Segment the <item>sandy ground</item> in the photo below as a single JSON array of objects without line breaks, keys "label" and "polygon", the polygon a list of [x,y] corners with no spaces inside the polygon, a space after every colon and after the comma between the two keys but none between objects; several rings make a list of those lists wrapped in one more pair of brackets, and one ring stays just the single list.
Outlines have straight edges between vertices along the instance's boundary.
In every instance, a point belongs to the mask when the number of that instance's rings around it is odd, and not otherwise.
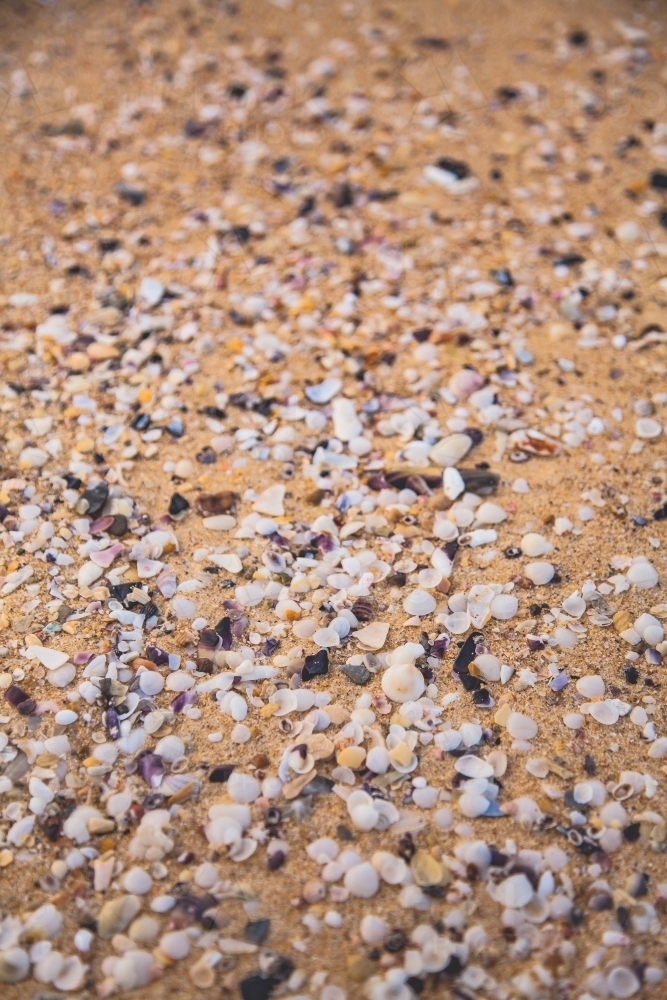
[{"label": "sandy ground", "polygon": [[[59,363],[11,349],[10,336],[32,331],[54,305],[67,304],[79,322],[93,315],[101,277],[132,295],[144,273],[190,285],[197,270],[189,263],[208,249],[208,230],[182,225],[187,214],[216,205],[237,226],[249,225],[261,214],[267,232],[249,247],[227,239],[182,315],[208,325],[215,313],[300,265],[305,251],[321,259],[331,254],[331,231],[314,226],[304,246],[290,245],[285,234],[302,198],[280,199],[271,188],[270,162],[287,155],[299,161],[293,176],[324,197],[333,183],[346,179],[365,190],[395,191],[378,212],[347,210],[356,242],[389,236],[414,261],[401,286],[413,304],[456,262],[486,278],[492,269],[505,268],[538,299],[532,321],[520,327],[535,361],[527,368],[535,390],[528,418],[535,427],[535,409],[588,394],[593,412],[609,422],[613,407],[623,407],[617,451],[594,441],[551,460],[498,461],[492,432],[475,450],[475,462],[489,462],[502,478],[496,502],[517,505],[511,527],[503,526],[499,548],[517,544],[523,530],[548,528],[558,516],[574,517],[583,492],[597,488],[607,500],[583,534],[553,537],[561,579],[542,600],[554,607],[586,579],[605,580],[615,555],[649,555],[659,572],[665,573],[664,548],[650,549],[648,535],[664,542],[664,527],[650,518],[665,499],[664,438],[631,455],[632,403],[666,391],[667,345],[659,342],[640,350],[580,346],[574,326],[557,315],[558,278],[544,249],[568,240],[572,251],[628,276],[633,297],[595,294],[595,307],[612,300],[628,312],[625,321],[602,329],[606,338],[625,331],[630,343],[664,316],[662,192],[647,188],[649,172],[660,167],[656,123],[667,121],[664,62],[667,16],[659,3],[426,3],[274,4],[240,3],[5,3],[0,11],[1,148],[0,212],[2,321],[7,341],[0,357],[5,381],[26,384]],[[273,919],[270,947],[293,957],[307,978],[322,969],[354,999],[364,986],[350,981],[347,958],[365,951],[357,936],[358,919],[367,911],[382,913],[391,926],[410,927],[417,916],[401,909],[395,894],[345,903],[343,927],[308,937],[301,924],[303,910],[294,906],[306,876],[301,861],[312,834],[334,835],[343,814],[334,796],[319,798],[313,819],[289,827],[290,864],[272,877],[259,853],[233,873],[260,900],[256,911]],[[579,740],[559,723],[566,702],[543,685],[515,697],[541,725],[534,755],[555,755],[581,781],[584,752],[594,757],[601,780],[616,780],[621,769],[646,769],[646,748],[634,725],[588,728]],[[323,378],[317,352],[343,349],[373,370],[383,391],[410,395],[400,336],[415,323],[373,302],[378,333],[300,331],[292,316],[282,320],[289,336],[311,344],[292,371],[296,387]],[[274,79],[284,93],[187,142],[167,143],[210,102],[211,86],[233,83],[240,49],[248,65],[285,67]],[[661,669],[638,664],[651,683],[631,689],[623,675],[625,649],[613,629],[592,629],[584,644],[559,659],[573,677],[598,671],[623,699],[654,695],[656,730],[665,732]],[[130,493],[153,517],[164,512],[175,485],[161,463],[199,452],[211,438],[202,420],[189,420],[186,440],[161,440],[157,456],[135,463],[124,472]],[[224,319],[200,370],[180,395],[192,411],[212,402],[219,381],[231,392],[243,384],[231,355],[245,331]],[[312,60],[332,56],[332,38],[351,43],[333,50],[342,68],[325,83],[332,108],[365,94],[354,127],[339,135],[313,117]],[[0,907],[9,911],[31,908],[46,898],[38,880],[49,868],[53,847],[38,847],[34,862],[0,870]],[[236,469],[230,456],[202,469],[197,489],[262,489],[277,479],[281,465],[273,460]],[[584,992],[579,964],[607,926],[609,913],[589,913],[574,934],[577,961],[553,970],[567,985],[542,988],[544,997],[576,997]],[[207,847],[197,830],[215,796],[207,785],[176,827],[177,849],[169,863],[169,886],[179,883],[175,855],[191,847],[201,862]],[[647,872],[653,889],[667,877],[663,855],[627,843],[612,862],[611,883],[621,888],[633,872]],[[443,155],[467,162],[480,184],[457,197],[422,180],[423,168]],[[205,740],[219,718],[206,706],[202,720],[180,722],[198,764],[226,761],[230,753]],[[500,845],[513,836],[523,848],[543,848],[546,833],[518,833],[511,820],[475,821],[476,832]],[[530,964],[511,956],[496,921],[487,970],[502,984]],[[187,576],[191,553],[207,539],[196,517],[178,525],[181,554],[171,562],[180,579]],[[199,995],[179,964],[135,997]],[[56,899],[72,929],[77,922],[76,896],[96,905],[90,885],[81,873],[64,884]],[[490,576],[475,549],[459,553],[453,590],[466,590]],[[241,765],[263,752],[276,764],[283,744],[269,726],[235,753]],[[473,357],[468,338],[452,336],[442,351],[441,384]],[[139,164],[145,203],[131,206],[113,191],[128,163]],[[286,501],[290,521],[314,519],[305,481],[297,476]],[[117,239],[133,253],[132,265],[101,265],[95,246],[100,239]],[[426,751],[418,773],[439,786],[451,782],[454,764]],[[372,267],[361,250],[335,263],[343,290]],[[542,804],[538,782],[517,762],[509,774],[510,795],[531,794]],[[519,643],[509,624],[498,623],[492,652],[514,662]],[[622,595],[631,619],[665,597],[661,588]],[[246,959],[218,977],[211,994],[238,997],[235,981],[254,964]],[[62,636],[61,648],[73,652],[103,638],[99,626],[84,624],[75,636]],[[1,431],[9,441],[24,417],[21,399],[2,403]],[[492,327],[521,311],[500,288],[489,306]],[[646,948],[646,960],[664,962],[663,932],[634,938],[632,949]],[[268,147],[261,163],[249,168],[237,155],[240,135]],[[613,25],[616,19],[649,32],[639,58]],[[326,687],[349,710],[360,692],[338,673]],[[53,412],[66,450],[81,436],[62,406]],[[238,901],[230,902],[228,936],[240,936],[247,917]],[[547,226],[536,222],[531,210],[558,201],[563,215]],[[455,835],[427,829],[423,845],[452,851]],[[220,588],[203,596],[200,611],[213,622],[224,592]],[[364,855],[396,841],[387,834],[362,834]],[[570,221],[594,223],[595,235],[582,241],[565,233]],[[490,577],[503,583],[515,577],[516,566],[500,556]],[[8,1000],[42,995],[28,979],[4,992]],[[262,368],[260,390],[292,365],[289,359]],[[583,856],[571,869],[575,885],[583,892],[591,880]],[[643,234],[628,243],[616,231],[628,219],[639,219]],[[662,809],[665,779],[660,761],[650,762],[661,792],[646,808]],[[497,93],[525,81],[534,88],[530,101]],[[40,296],[36,306],[13,307],[8,298],[21,291]],[[455,726],[472,717],[470,704],[460,702],[448,716]],[[398,606],[386,615],[397,643],[405,616]],[[454,996],[449,985],[428,983],[424,996]],[[418,528],[426,525],[435,505],[428,500],[416,512]],[[389,469],[400,448],[391,437],[382,444]],[[514,497],[508,484],[525,476],[531,493]],[[589,33],[584,47],[565,42],[573,30]],[[436,900],[427,918],[437,921],[449,905]],[[100,982],[101,947],[93,956],[93,981]],[[15,460],[5,451],[3,479],[14,473]],[[552,174],[563,177],[561,198],[549,187]],[[381,363],[382,351],[400,353],[393,367]],[[637,208],[648,197],[657,203],[644,217]],[[17,96],[18,72],[26,73],[25,96]],[[116,379],[113,373],[94,390],[103,395]],[[294,938],[307,939],[305,955],[293,951]],[[485,895],[475,892],[476,913],[484,915]],[[477,367],[490,375],[497,364],[483,358]],[[179,257],[184,267],[170,273],[167,261]],[[251,541],[252,558],[261,556],[262,542]],[[11,617],[21,603],[9,600],[4,610]],[[188,632],[180,625],[175,635],[187,646]],[[438,401],[436,411],[445,419],[451,408]],[[437,127],[423,127],[425,114],[433,114]],[[457,689],[448,675],[439,692]],[[659,997],[664,985],[640,994]],[[609,57],[622,44],[630,54]]]}]

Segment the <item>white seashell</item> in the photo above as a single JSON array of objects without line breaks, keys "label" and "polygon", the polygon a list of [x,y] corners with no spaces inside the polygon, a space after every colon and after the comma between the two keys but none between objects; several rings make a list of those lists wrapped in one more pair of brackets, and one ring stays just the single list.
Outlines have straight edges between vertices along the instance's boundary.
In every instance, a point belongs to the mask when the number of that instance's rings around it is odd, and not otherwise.
[{"label": "white seashell", "polygon": [[344,886],[352,896],[359,898],[371,898],[376,894],[379,888],[379,878],[373,866],[368,862],[363,862],[352,867],[346,872],[344,880]]},{"label": "white seashell", "polygon": [[302,619],[298,621],[295,621],[292,627],[292,631],[298,638],[305,639],[309,639],[314,635],[317,630],[317,623],[312,619]]},{"label": "white seashell", "polygon": [[427,590],[436,588],[441,582],[443,578],[443,574],[437,569],[433,568],[431,569],[427,568],[419,571],[418,580],[420,587]]},{"label": "white seashell", "polygon": [[507,721],[506,727],[508,732],[514,739],[525,740],[531,740],[537,735],[538,729],[537,723],[530,717],[518,712],[512,711]]},{"label": "white seashell", "polygon": [[546,778],[549,773],[549,766],[546,758],[529,758],[526,762],[526,770],[533,776],[542,779]]},{"label": "white seashell", "polygon": [[[236,518],[227,514],[220,514],[202,518],[202,524],[206,529],[216,531],[231,531],[236,525]],[[163,596],[173,596],[168,593]]]},{"label": "white seashell", "polygon": [[30,960],[28,955],[23,949],[16,947],[9,947],[4,950],[0,951],[0,982],[7,984],[17,983],[23,980],[28,974],[30,967]]},{"label": "white seashell", "polygon": [[499,594],[494,597],[490,605],[491,616],[498,620],[509,620],[517,614],[518,608],[518,598],[510,594]]},{"label": "white seashell", "polygon": [[605,690],[605,684],[603,678],[598,675],[588,675],[579,679],[576,683],[576,690],[585,697],[590,699],[594,698],[603,697]]},{"label": "white seashell", "polygon": [[348,442],[352,439],[361,435],[364,428],[357,414],[353,400],[342,397],[337,397],[332,404],[332,414],[334,434],[340,441]]},{"label": "white seashell", "polygon": [[30,659],[36,659],[45,667],[49,670],[54,670],[66,663],[69,659],[69,654],[59,650],[41,646],[29,646],[26,651],[26,656]]},{"label": "white seashell", "polygon": [[564,724],[568,729],[577,730],[583,728],[585,720],[583,715],[579,713],[567,713],[563,719]]},{"label": "white seashell", "polygon": [[187,956],[190,950],[190,939],[184,930],[168,932],[161,937],[159,943],[160,951],[169,958],[175,961],[181,960]]},{"label": "white seashell", "polygon": [[87,843],[90,838],[88,827],[89,820],[94,819],[101,819],[102,815],[95,807],[83,805],[76,808],[68,817],[63,825],[63,835],[79,844]]},{"label": "white seashell", "polygon": [[146,669],[141,671],[139,675],[139,686],[142,692],[149,696],[153,696],[159,694],[163,689],[165,685],[165,679],[161,674],[154,670],[150,670]]},{"label": "white seashell", "polygon": [[456,760],[455,765],[455,770],[459,773],[470,778],[487,778],[493,776],[494,770],[492,766],[486,761],[473,755],[464,755]]},{"label": "white seashell", "polygon": [[462,634],[470,628],[471,622],[469,614],[465,611],[458,611],[446,617],[444,623],[446,629],[453,634]]},{"label": "white seashell", "polygon": [[110,940],[114,935],[124,932],[136,916],[141,908],[141,901],[136,895],[121,895],[105,903],[99,913],[97,919],[98,934],[104,940]]},{"label": "white seashell", "polygon": [[481,629],[488,621],[491,616],[491,604],[497,592],[491,587],[482,585],[476,585],[471,588],[468,594],[467,603],[467,610],[472,624]]},{"label": "white seashell", "polygon": [[461,475],[457,469],[453,467],[446,467],[443,473],[443,490],[447,498],[453,501],[458,498],[461,494],[465,492],[465,483]]},{"label": "white seashell", "polygon": [[369,945],[374,946],[382,944],[386,937],[389,931],[389,927],[383,919],[373,914],[366,914],[362,920],[359,929],[360,936],[364,942]]},{"label": "white seashell", "polygon": [[398,885],[402,883],[406,876],[408,869],[406,862],[401,858],[394,855],[386,851],[378,851],[372,857],[371,862],[374,868],[384,882],[391,885]]},{"label": "white seashell", "polygon": [[449,390],[455,395],[458,400],[463,401],[479,390],[484,386],[485,380],[483,376],[473,369],[469,368],[463,368],[454,374],[450,379],[448,385]]},{"label": "white seashell", "polygon": [[461,813],[468,818],[475,818],[483,815],[489,809],[489,801],[484,795],[466,790],[460,797],[458,801],[458,808]]},{"label": "white seashell", "polygon": [[641,987],[639,979],[631,969],[623,966],[619,966],[609,972],[606,982],[609,992],[611,996],[620,1000],[625,1000],[638,992]]},{"label": "white seashell", "polygon": [[352,637],[358,640],[363,647],[374,650],[381,649],[386,640],[388,633],[390,627],[388,623],[374,622],[352,633]]},{"label": "white seashell", "polygon": [[227,781],[227,791],[230,798],[233,802],[245,804],[254,802],[258,798],[261,793],[261,786],[259,780],[252,775],[247,774],[234,770]]},{"label": "white seashell", "polygon": [[643,440],[649,440],[654,439],[660,436],[662,432],[662,425],[655,419],[648,417],[642,417],[637,420],[635,424],[635,433],[637,437]]},{"label": "white seashell", "polygon": [[592,718],[599,723],[605,725],[613,725],[618,721],[619,715],[618,709],[612,700],[608,700],[591,704],[589,709],[589,713]]},{"label": "white seashell", "polygon": [[586,611],[586,602],[579,596],[575,593],[573,594],[562,602],[562,606],[566,613],[573,617],[578,618]]},{"label": "white seashell", "polygon": [[507,519],[507,512],[501,507],[493,502],[486,501],[481,504],[475,512],[476,520],[479,524],[489,525],[501,523]]},{"label": "white seashell", "polygon": [[168,735],[159,740],[155,748],[155,753],[162,757],[166,762],[170,763],[183,755],[185,751],[185,744],[180,738],[174,735]]},{"label": "white seashell", "polygon": [[52,903],[48,903],[43,905],[31,913],[24,925],[24,933],[28,936],[32,936],[40,940],[50,940],[56,937],[61,931],[63,924],[63,917],[56,907]]},{"label": "white seashell", "polygon": [[284,515],[284,499],[286,490],[285,486],[278,484],[274,484],[263,491],[252,505],[253,511],[269,516],[280,516]]},{"label": "white seashell", "polygon": [[400,663],[389,668],[382,676],[382,690],[390,700],[400,703],[417,700],[423,693],[426,687],[423,675],[412,663]]},{"label": "white seashell", "polygon": [[429,614],[435,609],[437,602],[434,596],[425,591],[420,589],[416,589],[406,596],[403,602],[403,609],[410,615],[423,616]]},{"label": "white seashell", "polygon": [[525,874],[521,873],[517,873],[508,877],[497,885],[495,889],[495,898],[498,903],[508,909],[519,909],[525,906],[533,898],[533,889],[529,880]]},{"label": "white seashell", "polygon": [[435,464],[445,468],[455,466],[468,452],[472,446],[472,440],[470,436],[462,433],[457,433],[446,436],[439,441],[429,450],[429,459]]},{"label": "white seashell", "polygon": [[331,401],[340,391],[342,387],[342,379],[332,377],[323,380],[321,383],[309,386],[305,388],[305,394],[309,401],[318,404],[325,404]]},{"label": "white seashell", "polygon": [[481,654],[475,658],[474,663],[479,672],[485,680],[492,682],[496,682],[500,680],[501,663],[499,659],[491,654]]},{"label": "white seashell", "polygon": [[73,681],[76,676],[76,669],[74,665],[70,663],[65,663],[64,665],[54,670],[47,671],[47,679],[48,683],[57,688],[64,688]]},{"label": "white seashell", "polygon": [[550,562],[544,561],[528,563],[525,568],[525,575],[536,585],[543,585],[549,582],[553,579],[555,572],[554,566]]},{"label": "white seashell", "polygon": [[116,818],[124,815],[130,807],[132,803],[132,794],[126,790],[112,795],[106,800],[106,807],[107,815],[113,818]]},{"label": "white seashell", "polygon": [[312,641],[317,645],[324,648],[334,647],[340,645],[340,634],[332,627],[317,629],[312,636]]},{"label": "white seashell", "polygon": [[366,757],[365,764],[367,768],[376,774],[384,774],[388,770],[390,763],[389,753],[385,747],[377,746],[370,749]]},{"label": "white seashell", "polygon": [[151,876],[144,870],[136,866],[123,873],[122,880],[122,885],[126,892],[138,895],[143,895],[147,893],[151,890],[153,883]]},{"label": "white seashell", "polygon": [[649,589],[657,585],[660,576],[650,562],[642,559],[634,562],[626,572],[626,577],[630,583],[641,589]]},{"label": "white seashell", "polygon": [[520,548],[526,556],[533,558],[548,554],[553,549],[553,545],[545,538],[540,534],[533,532],[529,532],[522,537]]},{"label": "white seashell", "polygon": [[637,619],[634,624],[634,629],[642,639],[650,645],[654,646],[661,642],[664,636],[664,631],[659,619],[648,613],[643,613]]}]

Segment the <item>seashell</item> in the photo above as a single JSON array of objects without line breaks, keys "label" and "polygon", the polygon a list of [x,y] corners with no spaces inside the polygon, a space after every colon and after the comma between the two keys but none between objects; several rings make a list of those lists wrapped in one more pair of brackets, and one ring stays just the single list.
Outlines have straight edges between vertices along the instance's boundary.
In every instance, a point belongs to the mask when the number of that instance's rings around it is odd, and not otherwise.
[{"label": "seashell", "polygon": [[553,550],[553,545],[540,534],[533,532],[529,532],[522,537],[521,542],[521,549],[524,554],[532,558],[539,557],[547,554]]},{"label": "seashell", "polygon": [[445,870],[442,864],[426,851],[422,850],[417,850],[410,861],[410,868],[416,884],[422,888],[441,884],[444,878]]},{"label": "seashell", "polygon": [[467,603],[467,611],[473,625],[481,629],[487,622],[491,616],[491,603],[496,596],[496,592],[492,587],[481,585],[476,585],[471,588],[468,594]]},{"label": "seashell", "polygon": [[491,616],[498,620],[509,620],[516,616],[518,609],[518,599],[514,596],[510,594],[498,594],[492,600],[490,606]]},{"label": "seashell", "polygon": [[626,1000],[640,990],[641,984],[638,978],[632,970],[624,966],[618,966],[608,973],[606,983],[608,989],[611,996],[620,1000]]},{"label": "seashell", "polygon": [[538,729],[537,723],[530,717],[518,712],[512,711],[507,720],[506,727],[508,732],[514,739],[527,740],[531,740],[537,735]]},{"label": "seashell", "polygon": [[528,563],[525,569],[525,575],[531,582],[537,586],[544,585],[550,582],[553,578],[555,574],[555,568],[550,562],[544,561]]},{"label": "seashell", "polygon": [[467,631],[471,626],[471,621],[470,616],[467,611],[459,611],[450,615],[445,618],[444,624],[448,631],[455,635],[462,634]]},{"label": "seashell", "polygon": [[155,748],[155,753],[168,763],[170,763],[183,756],[185,749],[185,745],[181,739],[174,735],[168,735],[159,740]]},{"label": "seashell", "polygon": [[635,791],[634,786],[628,782],[621,782],[613,787],[612,792],[613,798],[618,801],[624,801],[632,796]]},{"label": "seashell", "polygon": [[141,909],[141,901],[136,895],[122,895],[105,903],[97,916],[97,925],[98,933],[103,940],[109,940],[115,935],[125,931]]},{"label": "seashell", "polygon": [[494,775],[497,779],[503,777],[507,770],[508,761],[506,752],[500,750],[494,750],[487,756],[486,761],[492,766]]},{"label": "seashell", "polygon": [[491,764],[484,760],[473,755],[465,755],[462,757],[458,758],[455,764],[455,769],[458,773],[470,778],[488,778],[493,776],[494,770]]},{"label": "seashell", "polygon": [[243,804],[252,803],[258,798],[261,793],[261,786],[259,780],[252,775],[235,770],[230,776],[227,782],[227,791],[230,798],[233,802]]},{"label": "seashell", "polygon": [[520,909],[524,907],[529,903],[533,896],[533,888],[531,883],[525,874],[521,873],[517,873],[510,876],[498,884],[495,888],[495,898],[498,903],[508,909]]},{"label": "seashell", "polygon": [[281,484],[274,484],[262,492],[255,501],[252,506],[253,511],[271,517],[280,516],[284,515],[284,502],[286,487]]},{"label": "seashell", "polygon": [[205,952],[189,970],[189,976],[194,985],[201,989],[206,989],[211,987],[215,981],[215,967],[222,959],[220,952],[213,950]]},{"label": "seashell", "polygon": [[586,602],[579,596],[575,593],[562,602],[562,606],[566,613],[578,619],[586,611]]},{"label": "seashell", "polygon": [[510,436],[508,442],[508,450],[522,452],[529,455],[535,455],[541,457],[557,457],[561,452],[561,446],[559,442],[534,429],[523,429],[513,432]]},{"label": "seashell", "polygon": [[429,450],[429,458],[434,464],[444,468],[456,466],[459,461],[464,458],[471,448],[473,444],[472,438],[469,435],[461,433],[457,433],[446,436],[439,441]]},{"label": "seashell", "polygon": [[384,882],[391,885],[398,885],[402,883],[406,876],[407,870],[406,862],[402,858],[385,851],[378,851],[372,856],[371,863]]},{"label": "seashell", "polygon": [[458,801],[458,807],[461,813],[468,818],[476,818],[485,814],[489,808],[490,802],[483,794],[466,791],[460,797]]},{"label": "seashell", "polygon": [[373,866],[368,862],[363,862],[352,867],[346,872],[344,879],[344,886],[352,896],[359,898],[370,898],[377,894],[379,887],[379,878]]},{"label": "seashell", "polygon": [[322,382],[314,385],[307,386],[304,391],[306,396],[310,402],[322,405],[330,402],[340,391],[342,387],[342,380],[338,378],[332,377],[323,380]]},{"label": "seashell", "polygon": [[403,602],[403,607],[407,614],[412,615],[420,616],[428,615],[436,609],[437,602],[434,596],[425,591],[420,589],[416,589],[406,596]]},{"label": "seashell", "polygon": [[474,670],[469,670],[476,676],[480,676],[490,682],[496,682],[500,680],[501,672],[501,663],[498,658],[490,654],[480,654],[473,662]]},{"label": "seashell", "polygon": [[383,919],[373,914],[366,914],[363,918],[360,925],[359,930],[360,935],[365,944],[372,946],[381,945],[389,932],[389,927]]},{"label": "seashell", "polygon": [[21,982],[27,975],[30,968],[30,960],[28,955],[22,948],[16,947],[9,947],[4,950],[0,951],[0,983],[11,984]]},{"label": "seashell", "polygon": [[448,385],[449,390],[456,396],[457,400],[462,401],[466,400],[471,395],[481,389],[485,385],[485,380],[483,376],[475,370],[471,368],[463,368],[454,374],[450,379]]},{"label": "seashell", "polygon": [[649,589],[657,585],[659,577],[657,572],[651,563],[644,559],[639,559],[634,561],[625,574],[629,582],[640,589]]},{"label": "seashell", "polygon": [[200,514],[206,517],[211,517],[226,514],[233,509],[235,502],[237,498],[236,494],[230,491],[222,491],[215,494],[199,494],[196,499],[195,504],[197,509]]},{"label": "seashell", "polygon": [[400,703],[417,700],[424,692],[426,685],[423,675],[412,663],[399,663],[385,671],[382,677],[382,689],[386,696],[392,701]]},{"label": "seashell", "polygon": [[358,640],[363,647],[373,650],[381,649],[386,641],[390,625],[388,623],[374,622],[352,633],[352,637]]},{"label": "seashell", "polygon": [[332,405],[332,415],[334,434],[340,441],[348,442],[362,434],[364,428],[357,414],[353,400],[341,396],[334,399]]},{"label": "seashell", "polygon": [[662,432],[662,425],[656,420],[650,417],[640,417],[635,424],[635,433],[638,438],[644,440],[651,440],[660,436]]},{"label": "seashell", "polygon": [[598,675],[588,675],[579,679],[576,683],[576,690],[585,697],[590,699],[604,696],[605,684],[603,678]]},{"label": "seashell", "polygon": [[591,704],[589,710],[590,716],[597,722],[603,725],[613,725],[619,720],[619,710],[612,700],[607,700],[600,702]]},{"label": "seashell", "polygon": [[24,939],[31,942],[45,940],[50,940],[54,938],[60,933],[63,923],[63,917],[53,904],[47,903],[31,913],[24,925],[23,932]]},{"label": "seashell", "polygon": [[453,467],[446,467],[443,473],[443,490],[446,497],[454,502],[461,494],[465,492],[466,487],[463,478],[458,470]]},{"label": "seashell", "polygon": [[312,641],[317,645],[323,648],[330,648],[340,645],[340,635],[333,627],[317,629],[312,636]]},{"label": "seashell", "polygon": [[577,730],[583,728],[585,721],[584,716],[579,713],[567,713],[563,719],[564,724],[568,729]]},{"label": "seashell", "polygon": [[479,506],[475,512],[476,522],[481,525],[491,525],[501,523],[507,519],[507,514],[505,510],[497,504],[487,501]]}]

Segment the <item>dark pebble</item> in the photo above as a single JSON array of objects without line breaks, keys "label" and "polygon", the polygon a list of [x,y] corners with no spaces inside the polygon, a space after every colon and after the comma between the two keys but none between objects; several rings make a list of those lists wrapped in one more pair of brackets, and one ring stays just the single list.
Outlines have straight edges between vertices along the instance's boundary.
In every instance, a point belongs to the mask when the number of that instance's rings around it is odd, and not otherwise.
[{"label": "dark pebble", "polygon": [[305,662],[301,675],[303,680],[308,681],[316,677],[328,674],[329,670],[329,659],[327,649],[321,649],[317,653],[306,655]]},{"label": "dark pebble", "polygon": [[341,665],[341,671],[354,683],[360,685],[364,685],[368,683],[371,677],[370,671],[362,665],[346,664]]},{"label": "dark pebble", "polygon": [[179,493],[174,493],[171,498],[168,509],[168,513],[173,517],[178,517],[186,512],[190,507],[189,501]]},{"label": "dark pebble", "polygon": [[436,162],[436,166],[440,169],[449,173],[459,180],[465,179],[471,175],[471,171],[469,167],[465,162],[446,157],[441,157]]},{"label": "dark pebble", "polygon": [[247,923],[244,929],[244,936],[245,940],[254,944],[259,945],[263,944],[269,935],[271,923],[270,919],[263,918]]},{"label": "dark pebble", "polygon": [[650,176],[649,183],[651,187],[657,190],[667,190],[667,173],[660,171],[653,171]]},{"label": "dark pebble", "polygon": [[225,765],[220,765],[213,768],[209,773],[209,781],[216,783],[226,783],[236,766],[237,765],[227,764]]},{"label": "dark pebble", "polygon": [[127,533],[128,529],[128,521],[126,515],[118,514],[113,516],[113,520],[108,530],[109,534],[115,537],[121,537]]},{"label": "dark pebble", "polygon": [[101,481],[92,486],[87,487],[77,504],[77,511],[82,514],[92,517],[97,516],[102,510],[107,500],[109,492],[109,484],[104,480]]},{"label": "dark pebble", "polygon": [[120,182],[114,186],[115,193],[123,200],[136,207],[140,206],[145,202],[147,195],[145,190],[131,186],[124,182]]}]

